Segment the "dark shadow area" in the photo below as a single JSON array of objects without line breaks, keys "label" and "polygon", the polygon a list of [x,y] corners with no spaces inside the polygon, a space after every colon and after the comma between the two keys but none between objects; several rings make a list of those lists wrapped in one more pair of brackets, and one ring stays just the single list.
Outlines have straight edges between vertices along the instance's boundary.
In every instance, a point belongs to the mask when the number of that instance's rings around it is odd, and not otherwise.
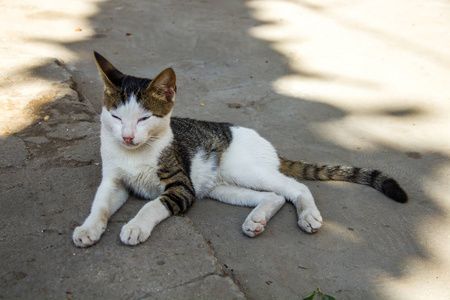
[{"label": "dark shadow area", "polygon": [[[163,276],[185,272],[194,278],[204,274],[186,263],[203,241],[212,247],[225,276],[232,278],[249,299],[298,299],[319,287],[339,299],[379,298],[388,294],[384,285],[386,278],[400,279],[411,275],[410,262],[426,262],[434,258],[423,239],[422,225],[432,218],[445,218],[445,214],[429,191],[429,182],[439,176],[440,166],[448,164],[449,157],[443,152],[424,153],[416,149],[409,150],[379,141],[371,141],[375,150],[354,149],[323,139],[316,130],[325,123],[338,122],[350,116],[343,108],[306,98],[288,97],[275,91],[272,84],[280,78],[291,75],[325,81],[334,80],[368,89],[378,89],[378,85],[368,81],[342,77],[332,73],[319,73],[291,68],[289,61],[273,48],[271,43],[249,36],[249,29],[267,24],[254,18],[245,1],[152,1],[132,0],[125,3],[106,1],[97,3],[98,12],[88,20],[94,32],[81,41],[70,43],[35,38],[29,41],[57,45],[77,54],[78,61],[57,60],[23,71],[46,81],[64,82],[61,76],[54,76],[54,68],[61,68],[70,75],[68,88],[76,92],[69,95],[50,94],[49,101],[41,99],[25,109],[35,121],[19,132],[2,137],[0,151],[7,158],[9,149],[24,148],[26,152],[15,165],[1,164],[1,186],[2,210],[0,227],[2,248],[1,295],[14,297],[24,293],[59,298],[76,294],[93,297],[125,295],[131,299],[154,296],[162,290],[183,284]],[[251,209],[231,206],[209,200],[197,201],[183,219],[175,218],[160,226],[145,244],[134,248],[122,246],[118,238],[121,226],[134,215],[143,203],[134,199],[114,216],[101,241],[91,249],[75,249],[71,241],[72,229],[87,216],[101,175],[98,134],[102,87],[92,55],[93,49],[102,54],[123,72],[138,76],[152,77],[165,67],[172,66],[178,75],[178,92],[174,115],[214,121],[227,121],[255,129],[275,145],[280,152],[291,158],[333,164],[343,164],[375,168],[387,172],[398,180],[410,196],[410,203],[403,205],[393,202],[370,188],[343,183],[305,182],[315,197],[325,221],[323,231],[310,236],[298,229],[294,207],[286,205],[271,221],[263,235],[254,239],[243,236],[240,226]],[[432,60],[449,61],[440,54],[394,35],[337,18],[320,6],[297,2],[340,22],[381,38],[399,40]],[[388,108],[368,112],[356,110],[355,114],[397,118],[427,115],[418,107]],[[190,225],[189,217],[203,238],[193,234],[194,245],[185,237],[183,246],[179,241]],[[35,12],[31,17],[60,18],[59,12]],[[1,89],[15,89],[14,83],[4,81]],[[38,275],[42,272],[55,272],[53,278]],[[48,267],[47,255],[57,262]],[[180,256],[186,264],[178,269]],[[98,291],[111,289],[103,294]]]}]

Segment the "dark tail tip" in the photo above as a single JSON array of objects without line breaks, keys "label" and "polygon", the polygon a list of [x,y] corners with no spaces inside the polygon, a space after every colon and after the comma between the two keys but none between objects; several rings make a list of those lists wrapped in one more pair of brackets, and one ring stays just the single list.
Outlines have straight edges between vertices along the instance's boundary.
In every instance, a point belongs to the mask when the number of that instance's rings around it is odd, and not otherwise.
[{"label": "dark tail tip", "polygon": [[408,197],[406,193],[399,185],[394,179],[386,179],[382,184],[381,190],[384,194],[392,199],[397,202],[404,203],[408,202]]}]

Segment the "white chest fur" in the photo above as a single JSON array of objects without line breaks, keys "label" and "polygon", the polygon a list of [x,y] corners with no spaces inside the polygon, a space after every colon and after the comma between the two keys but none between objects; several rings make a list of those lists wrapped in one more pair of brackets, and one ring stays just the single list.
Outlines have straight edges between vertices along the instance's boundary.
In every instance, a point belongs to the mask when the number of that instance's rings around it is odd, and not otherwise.
[{"label": "white chest fur", "polygon": [[157,175],[157,161],[161,151],[171,143],[173,136],[171,132],[155,141],[150,145],[145,145],[136,149],[128,149],[117,143],[117,141],[102,129],[101,140],[101,151],[103,167],[103,177],[107,177],[122,181],[125,185],[138,195],[145,198],[154,199],[161,195],[164,189],[164,184],[159,179]]},{"label": "white chest fur", "polygon": [[157,171],[156,164],[147,160],[141,160],[133,160],[126,165],[122,163],[116,167],[115,172],[117,177],[119,177],[125,184],[129,188],[135,193],[140,196],[149,199],[154,199],[158,197],[162,193],[164,189],[164,185],[159,179],[157,175]]}]

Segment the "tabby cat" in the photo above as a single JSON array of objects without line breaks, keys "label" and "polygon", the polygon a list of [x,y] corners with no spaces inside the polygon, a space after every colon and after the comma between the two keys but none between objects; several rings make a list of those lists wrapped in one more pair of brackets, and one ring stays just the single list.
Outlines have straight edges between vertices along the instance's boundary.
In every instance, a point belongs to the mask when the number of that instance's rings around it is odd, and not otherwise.
[{"label": "tabby cat", "polygon": [[170,216],[182,214],[193,203],[194,199],[207,197],[231,204],[254,207],[242,226],[243,232],[251,237],[261,234],[268,222],[287,200],[295,205],[298,215],[298,226],[308,233],[315,233],[322,225],[322,218],[307,187],[296,180],[333,180],[353,182],[370,186],[398,202],[407,202],[407,195],[395,180],[379,171],[353,167],[320,165],[286,159],[277,153],[273,146],[253,130],[226,123],[208,122],[171,116],[177,90],[175,72],[170,68],[163,71],[152,80],[125,75],[99,54],[94,52],[95,59],[105,86],[103,97],[103,107],[101,115],[101,151],[103,177],[93,202],[90,214],[82,225],[73,230],[73,243],[79,247],[87,247],[97,243],[106,228],[108,220],[125,202],[131,193],[140,197],[153,200],[146,203],[135,217],[122,227],[120,238],[125,245],[136,245],[147,240],[156,225]]}]

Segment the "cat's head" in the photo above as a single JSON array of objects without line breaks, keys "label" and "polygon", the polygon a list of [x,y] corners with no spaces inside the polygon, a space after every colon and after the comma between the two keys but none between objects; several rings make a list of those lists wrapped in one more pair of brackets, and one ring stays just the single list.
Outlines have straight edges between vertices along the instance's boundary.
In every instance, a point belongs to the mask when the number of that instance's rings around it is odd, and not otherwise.
[{"label": "cat's head", "polygon": [[129,149],[134,149],[145,144],[147,144],[165,134],[170,125],[170,117],[174,103],[176,91],[176,76],[174,72],[171,68],[165,70],[156,76],[153,80],[126,75],[121,72],[102,56],[96,52],[93,53],[102,79],[105,85],[103,96],[102,124],[117,142]]}]

